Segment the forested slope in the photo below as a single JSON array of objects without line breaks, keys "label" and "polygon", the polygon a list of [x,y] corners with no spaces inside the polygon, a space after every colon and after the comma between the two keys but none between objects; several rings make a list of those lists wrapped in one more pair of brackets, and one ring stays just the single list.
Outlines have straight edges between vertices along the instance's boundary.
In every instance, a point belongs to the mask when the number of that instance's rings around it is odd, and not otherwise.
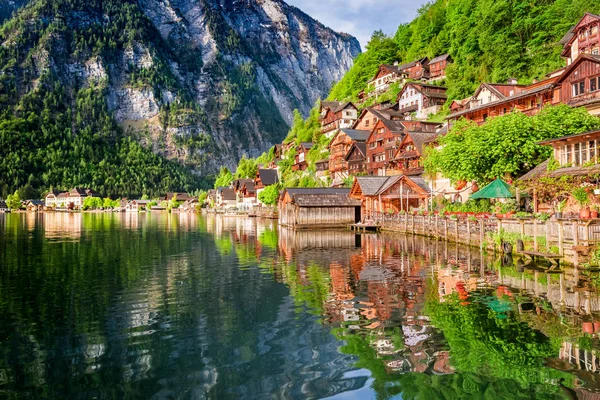
[{"label": "forested slope", "polygon": [[558,42],[582,16],[586,12],[600,12],[600,0],[437,0],[420,8],[417,16],[412,22],[400,25],[394,37],[387,37],[380,32],[375,34],[364,53],[358,56],[354,66],[333,89],[329,97],[333,99],[355,99],[381,63],[408,62],[426,56],[430,58],[446,53],[453,57],[454,62],[447,70],[446,84],[450,100],[469,96],[481,82],[503,82],[511,76],[524,83],[543,78],[545,74],[564,65],[560,57],[561,47]]}]

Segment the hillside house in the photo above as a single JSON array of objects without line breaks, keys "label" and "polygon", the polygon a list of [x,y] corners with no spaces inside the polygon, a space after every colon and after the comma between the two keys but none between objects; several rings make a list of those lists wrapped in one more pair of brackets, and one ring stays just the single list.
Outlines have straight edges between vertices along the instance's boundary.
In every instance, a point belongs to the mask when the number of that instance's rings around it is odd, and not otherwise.
[{"label": "hillside house", "polygon": [[430,81],[432,81],[446,78],[446,69],[449,64],[452,63],[452,57],[448,54],[444,54],[439,56],[435,57],[429,61],[428,65],[429,71]]},{"label": "hillside house", "polygon": [[413,176],[418,175],[422,175],[424,171],[422,161],[425,145],[436,138],[439,134],[432,132],[407,131],[407,132],[400,144],[394,158],[390,163],[388,167],[388,175],[396,175],[400,174]]},{"label": "hillside house", "polygon": [[350,197],[361,201],[361,215],[363,219],[373,219],[378,215],[385,213],[396,213],[400,211],[408,211],[414,208],[421,208],[426,207],[431,192],[427,184],[423,178],[419,177],[410,177],[402,175],[398,176],[383,177],[381,176],[356,177],[350,191]]},{"label": "hillside house", "polygon": [[392,119],[389,113],[390,110],[384,110],[378,109],[374,107],[366,107],[361,113],[352,128],[353,130],[362,131],[371,131],[380,119],[385,119],[391,120]]},{"label": "hillside house", "polygon": [[393,159],[398,145],[403,138],[404,132],[404,126],[398,121],[394,121],[383,119],[377,122],[366,142],[367,146],[367,171],[369,175],[381,176],[385,176],[387,164]]},{"label": "hillside house", "polygon": [[354,142],[345,156],[345,160],[348,166],[348,170],[349,174],[355,176],[361,174],[365,174],[367,171],[367,146],[365,142],[361,143],[357,142]]},{"label": "hillside house", "polygon": [[591,115],[600,115],[600,55],[595,55],[582,53],[566,68],[561,75],[555,78],[554,101],[566,104],[573,107],[578,107],[582,106],[586,108]]},{"label": "hillside house", "polygon": [[427,119],[430,115],[437,114],[446,101],[447,97],[446,92],[448,88],[432,85],[412,82],[406,84],[398,95],[397,100],[397,107],[400,114],[406,119],[412,119],[413,114],[416,119]]},{"label": "hillside house", "polygon": [[370,130],[341,129],[333,138],[328,148],[330,153],[328,167],[334,186],[343,184],[344,179],[348,177],[348,166],[345,157],[354,142],[365,143],[371,134]]},{"label": "hillside house", "polygon": [[493,84],[483,83],[462,109],[449,115],[446,120],[451,124],[460,118],[465,118],[480,124],[484,123],[488,118],[504,115],[514,111],[524,112],[527,115],[534,115],[538,113],[544,105],[558,103],[558,99],[553,92],[554,84],[557,78],[550,78],[543,81],[540,81],[527,86],[518,85],[515,80],[511,80],[506,84]]},{"label": "hillside house", "polygon": [[568,66],[577,59],[582,54],[600,55],[600,15],[589,13],[585,13],[576,25],[571,28],[559,42],[564,47],[561,55],[565,60]]},{"label": "hillside house", "polygon": [[193,198],[193,197],[186,193],[168,192],[167,192],[163,198],[161,199],[165,201],[170,201],[174,199],[179,202],[184,202]]},{"label": "hillside house", "polygon": [[308,164],[307,159],[308,153],[313,146],[313,143],[306,142],[302,142],[297,146],[295,158],[295,162],[291,169],[294,171],[304,171],[308,168]]},{"label": "hillside house", "polygon": [[236,192],[237,196],[237,202],[239,207],[245,208],[249,208],[254,206],[258,204],[254,180],[244,181],[238,192]]},{"label": "hillside house", "polygon": [[429,66],[429,60],[427,57],[423,57],[423,58],[401,65],[398,68],[407,75],[408,79],[413,80],[417,80],[426,81],[430,78],[428,64]]},{"label": "hillside house", "polygon": [[25,203],[25,207],[27,211],[42,211],[45,204],[45,202],[41,200],[27,200]]},{"label": "hillside house", "polygon": [[386,91],[391,84],[401,81],[403,82],[408,77],[408,73],[402,71],[397,62],[392,65],[384,64],[380,65],[376,73],[373,78],[369,80],[367,84],[369,88],[368,92],[371,95],[375,95]]},{"label": "hillside house", "polygon": [[321,132],[328,137],[332,137],[337,129],[351,128],[355,122],[358,116],[358,110],[356,106],[349,102],[337,102],[321,102],[321,113],[319,118],[321,125]]},{"label": "hillside house", "polygon": [[292,189],[285,189],[282,193],[278,204],[279,212],[279,221],[280,225],[289,226],[296,228],[305,228],[326,227],[324,228],[346,227],[350,224],[360,221],[360,202],[356,200],[349,198],[350,189],[344,188],[296,188]]}]

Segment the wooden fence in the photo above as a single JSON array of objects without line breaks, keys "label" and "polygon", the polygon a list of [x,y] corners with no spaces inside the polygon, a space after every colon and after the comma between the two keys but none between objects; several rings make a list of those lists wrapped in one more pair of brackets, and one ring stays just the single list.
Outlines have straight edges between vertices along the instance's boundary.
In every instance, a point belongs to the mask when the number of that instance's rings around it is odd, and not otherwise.
[{"label": "wooden fence", "polygon": [[386,230],[434,237],[471,245],[480,245],[491,242],[489,233],[505,231],[518,234],[533,241],[534,250],[541,251],[546,250],[540,246],[540,242],[546,244],[546,249],[556,245],[562,254],[565,247],[580,246],[591,246],[600,244],[600,220],[553,219],[542,222],[532,218],[526,219],[499,219],[492,217],[484,218],[452,217],[436,215],[421,215],[375,213],[371,216],[371,220],[377,224],[381,229]]}]

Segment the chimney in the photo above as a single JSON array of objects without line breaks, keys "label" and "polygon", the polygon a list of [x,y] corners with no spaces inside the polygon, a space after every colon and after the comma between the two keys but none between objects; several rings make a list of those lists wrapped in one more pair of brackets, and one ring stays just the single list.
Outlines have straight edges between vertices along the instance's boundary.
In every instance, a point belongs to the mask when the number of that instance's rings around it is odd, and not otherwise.
[{"label": "chimney", "polygon": [[518,80],[515,78],[508,78],[507,83],[507,84],[514,85],[518,84]]}]

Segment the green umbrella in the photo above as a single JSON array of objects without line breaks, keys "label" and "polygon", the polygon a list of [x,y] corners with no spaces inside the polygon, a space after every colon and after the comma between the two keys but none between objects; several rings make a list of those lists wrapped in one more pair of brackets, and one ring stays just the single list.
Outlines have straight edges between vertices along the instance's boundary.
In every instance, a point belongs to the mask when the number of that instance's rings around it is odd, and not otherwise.
[{"label": "green umbrella", "polygon": [[516,197],[513,188],[501,179],[496,179],[491,183],[470,196],[470,199],[485,199],[508,198],[512,198]]}]

